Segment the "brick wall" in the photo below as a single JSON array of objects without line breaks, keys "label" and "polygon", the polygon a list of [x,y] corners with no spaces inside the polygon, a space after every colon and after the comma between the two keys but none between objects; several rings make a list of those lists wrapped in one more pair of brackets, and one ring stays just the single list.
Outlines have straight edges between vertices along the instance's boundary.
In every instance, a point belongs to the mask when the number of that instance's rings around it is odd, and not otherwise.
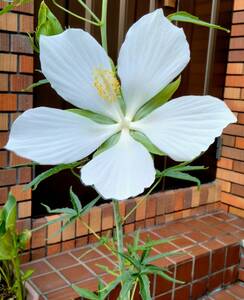
[{"label": "brick wall", "polygon": [[226,210],[230,212],[244,217],[244,0],[235,0],[231,32],[231,38],[229,48],[229,54],[224,95],[225,101],[232,111],[236,113],[239,122],[231,125],[226,128],[222,137],[223,146],[222,149],[222,156],[218,163],[217,177],[221,183],[222,187],[222,207]]},{"label": "brick wall", "polygon": [[[1,147],[5,145],[8,138],[8,131],[16,117],[23,111],[32,107],[33,97],[31,93],[21,91],[33,82],[33,52],[25,32],[33,32],[34,17],[33,16],[34,8],[33,4],[27,4],[18,7],[13,12],[0,16],[0,150],[0,167],[4,167],[19,164],[26,163],[26,160],[16,156],[14,153],[9,153]],[[30,217],[31,215],[31,191],[23,191],[23,185],[31,180],[31,168],[25,167],[16,170],[0,170],[0,207],[6,200],[8,191],[11,190],[18,202],[18,216],[20,219]],[[6,2],[0,1],[0,8],[6,5]]]}]

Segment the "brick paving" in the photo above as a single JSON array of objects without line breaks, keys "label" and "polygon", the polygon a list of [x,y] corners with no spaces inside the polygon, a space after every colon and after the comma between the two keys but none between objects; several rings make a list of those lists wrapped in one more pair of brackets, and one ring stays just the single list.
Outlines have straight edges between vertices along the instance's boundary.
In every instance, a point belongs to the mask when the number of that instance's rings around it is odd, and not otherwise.
[{"label": "brick paving", "polygon": [[[181,255],[170,256],[157,260],[153,263],[162,267],[166,267],[170,270],[173,277],[185,282],[184,286],[167,282],[159,277],[152,278],[151,284],[153,293],[153,299],[168,300],[178,300],[199,299],[204,296],[203,299],[220,299],[221,295],[227,294],[226,299],[241,299],[240,295],[244,292],[241,284],[233,285],[229,290],[225,290],[211,294],[215,290],[230,285],[238,280],[238,271],[243,262],[240,262],[240,241],[244,235],[243,227],[244,221],[236,216],[217,211],[213,213],[184,219],[163,225],[152,227],[141,231],[140,238],[142,244],[148,238],[155,240],[174,236],[175,238],[167,243],[156,246],[153,250],[153,255],[164,252],[175,250],[184,251]],[[106,284],[112,277],[99,268],[98,264],[105,265],[111,269],[115,269],[115,257],[103,246],[92,245],[78,248],[40,259],[23,265],[23,269],[33,268],[35,271],[30,282],[40,295],[42,300],[69,300],[77,299],[77,295],[70,286],[74,282],[77,286],[89,288],[95,292],[97,288],[97,280],[98,274]],[[125,236],[125,245],[131,242],[133,233]],[[115,290],[110,297],[110,300],[117,299]],[[238,298],[233,298],[233,292]]]}]

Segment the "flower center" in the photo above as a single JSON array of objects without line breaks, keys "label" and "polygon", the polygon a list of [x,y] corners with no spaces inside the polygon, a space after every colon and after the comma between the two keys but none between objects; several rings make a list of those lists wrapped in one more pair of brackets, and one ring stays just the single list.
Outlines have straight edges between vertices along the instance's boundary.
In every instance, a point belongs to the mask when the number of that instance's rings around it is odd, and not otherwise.
[{"label": "flower center", "polygon": [[131,124],[130,120],[126,119],[128,118],[123,118],[120,122],[120,126],[121,130],[125,130],[123,129],[128,130],[130,129],[130,124]]},{"label": "flower center", "polygon": [[97,91],[100,97],[110,103],[114,102],[118,97],[120,93],[120,84],[113,71],[105,69],[95,69],[93,75],[93,84]]}]

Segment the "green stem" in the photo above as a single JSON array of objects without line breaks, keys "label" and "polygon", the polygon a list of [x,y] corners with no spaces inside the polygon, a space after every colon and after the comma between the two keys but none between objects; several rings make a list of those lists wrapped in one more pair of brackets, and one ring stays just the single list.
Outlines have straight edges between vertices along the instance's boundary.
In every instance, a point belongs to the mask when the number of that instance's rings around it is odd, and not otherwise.
[{"label": "green stem", "polygon": [[[113,205],[114,217],[116,228],[116,233],[117,247],[117,251],[120,253],[124,253],[123,238],[123,231],[122,220],[119,209],[119,203],[117,200],[113,200]],[[119,269],[122,275],[125,270],[124,258],[119,254],[118,253]]]},{"label": "green stem", "polygon": [[94,12],[93,14],[93,12],[88,5],[87,5],[81,0],[77,0],[89,13],[94,19],[97,23],[100,23],[101,21],[95,14]]},{"label": "green stem", "polygon": [[87,22],[96,26],[100,26],[100,23],[96,22],[90,20],[80,16],[70,11],[59,4],[54,0],[52,0],[53,4],[55,5],[62,10],[67,13],[83,21]]},{"label": "green stem", "polygon": [[16,284],[16,299],[19,300],[24,300],[24,289],[21,277],[20,265],[20,261],[18,255],[12,261],[14,269]]},{"label": "green stem", "polygon": [[108,48],[107,50],[107,0],[103,0],[102,5],[102,12],[101,23],[100,27],[101,35],[102,45],[106,52],[107,52]]}]

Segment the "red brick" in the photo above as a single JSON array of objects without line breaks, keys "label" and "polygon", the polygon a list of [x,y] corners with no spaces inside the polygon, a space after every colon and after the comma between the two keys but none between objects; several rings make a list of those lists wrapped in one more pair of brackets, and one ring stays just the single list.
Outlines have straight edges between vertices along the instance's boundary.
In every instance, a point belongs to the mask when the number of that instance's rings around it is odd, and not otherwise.
[{"label": "red brick", "polygon": [[27,87],[33,83],[33,77],[29,75],[11,75],[10,79],[11,87],[11,91],[20,92],[27,88]]},{"label": "red brick", "polygon": [[0,51],[9,51],[9,34],[5,33],[0,33]]},{"label": "red brick", "polygon": [[235,145],[237,148],[244,149],[244,138],[238,137],[236,137],[236,144]]},{"label": "red brick", "polygon": [[230,49],[244,49],[244,37],[234,37],[236,38],[231,38],[230,43]]},{"label": "red brick", "polygon": [[[234,51],[229,51],[229,55],[228,60],[231,62],[239,62],[244,60],[244,50],[232,50]],[[238,84],[237,86],[239,86],[239,81]],[[237,85],[232,85],[235,86]]]},{"label": "red brick", "polygon": [[13,11],[27,13],[33,14],[34,12],[34,1],[29,3],[28,3],[17,6],[13,9]]},{"label": "red brick", "polygon": [[19,58],[19,71],[25,73],[33,73],[34,63],[34,58],[31,56],[27,56],[21,55]]},{"label": "red brick", "polygon": [[226,192],[230,192],[231,188],[231,183],[230,182],[218,179],[219,184],[220,182],[221,190]]},{"label": "red brick", "polygon": [[243,0],[235,0],[234,3],[234,11],[237,10],[244,10],[244,4]]},{"label": "red brick", "polygon": [[229,146],[233,147],[235,144],[235,138],[234,136],[226,135],[223,134],[222,137],[222,144],[225,146]]},{"label": "red brick", "polygon": [[8,74],[0,74],[0,91],[8,91]]},{"label": "red brick", "polygon": [[0,186],[5,186],[15,184],[16,180],[16,170],[0,170]]},{"label": "red brick", "polygon": [[[244,113],[238,113],[238,123],[240,124],[244,124]],[[244,106],[244,105],[243,104],[243,106]],[[243,109],[243,111],[244,111],[244,110]]]},{"label": "red brick", "polygon": [[222,149],[222,156],[229,158],[235,159],[239,160],[244,161],[244,154],[243,150],[239,149],[238,149],[227,147],[224,146]]},{"label": "red brick", "polygon": [[6,167],[8,163],[8,156],[7,151],[0,151],[0,167]]},{"label": "red brick", "polygon": [[17,107],[17,96],[14,94],[0,94],[0,111],[16,111]]},{"label": "red brick", "polygon": [[0,71],[12,72],[16,72],[17,70],[17,55],[11,54],[5,54],[1,53],[0,56]]},{"label": "red brick", "polygon": [[1,187],[0,190],[0,204],[5,204],[8,196],[8,188],[6,187]]},{"label": "red brick", "polygon": [[5,131],[8,130],[8,114],[6,113],[0,113],[0,129],[1,131]]},{"label": "red brick", "polygon": [[34,20],[33,16],[21,15],[19,17],[19,31],[22,32],[26,32],[30,33],[34,31]]},{"label": "red brick", "polygon": [[242,197],[238,197],[238,196],[223,192],[222,193],[222,202],[223,202],[229,205],[234,206],[239,208],[244,209],[244,202]]},{"label": "red brick", "polygon": [[18,183],[22,184],[23,183],[27,183],[31,181],[32,176],[32,172],[31,168],[27,167],[23,167],[25,168],[21,168],[17,171],[19,172]]},{"label": "red brick", "polygon": [[238,184],[232,183],[231,188],[231,193],[235,194],[239,196],[244,197],[244,185],[240,185]]},{"label": "red brick", "polygon": [[238,161],[234,161],[233,169],[238,172],[244,173],[244,162]]},{"label": "red brick", "polygon": [[244,19],[244,11],[240,11],[238,12],[233,12],[233,16],[232,23],[243,23]]},{"label": "red brick", "polygon": [[230,169],[230,171],[233,167],[233,160],[226,158],[223,157],[219,160],[218,160],[217,164],[219,168]]},{"label": "red brick", "polygon": [[[227,75],[226,78],[226,86],[233,87],[244,87],[244,76],[242,75]],[[244,54],[243,56],[243,61],[244,59]]]},{"label": "red brick", "polygon": [[[241,217],[244,218],[244,209],[241,209],[234,207],[231,206],[229,209],[229,212],[236,215]],[[243,199],[242,200],[243,202]]]},{"label": "red brick", "polygon": [[26,202],[22,202],[18,204],[18,218],[23,218],[30,217],[31,215],[31,209],[32,205],[31,201],[24,201]]},{"label": "red brick", "polygon": [[241,93],[241,88],[232,88],[226,87],[224,91],[224,98],[235,99],[240,99]]},{"label": "red brick", "polygon": [[[44,246],[45,246],[46,234],[46,228],[42,228],[42,229],[35,231],[33,231],[32,236],[32,245],[31,243],[32,248],[38,248]],[[33,219],[32,222],[32,229],[37,228],[45,224],[46,224],[46,222],[45,218],[39,218],[37,219]]]},{"label": "red brick", "polygon": [[6,144],[8,140],[8,133],[6,132],[0,132],[0,148],[3,148]]},{"label": "red brick", "polygon": [[14,52],[20,53],[31,54],[33,53],[33,50],[31,44],[27,35],[16,34],[12,34],[14,35],[11,35],[11,51]]},{"label": "red brick", "polygon": [[9,13],[1,15],[0,20],[0,28],[1,30],[12,31],[17,31],[17,14],[12,13]]},{"label": "red brick", "polygon": [[244,127],[243,125],[231,124],[224,129],[224,133],[228,134],[233,135],[243,136],[244,138]]},{"label": "red brick", "polygon": [[33,107],[33,95],[22,94],[18,96],[18,108],[20,111],[24,111]]},{"label": "red brick", "polygon": [[244,64],[242,63],[228,63],[227,68],[227,74],[243,74],[244,72]]},{"label": "red brick", "polygon": [[22,201],[31,199],[31,189],[25,190],[25,185],[16,185],[12,187],[11,186],[11,191],[12,193],[15,197],[17,201]]},{"label": "red brick", "polygon": [[225,100],[225,102],[229,108],[233,111],[239,112],[243,112],[244,110],[244,101],[240,100]]},{"label": "red brick", "polygon": [[244,180],[244,174],[243,174],[236,172],[228,170],[222,169],[218,169],[217,172],[217,177],[224,180],[229,181],[234,183],[243,184]]},{"label": "red brick", "polygon": [[10,165],[12,166],[20,164],[25,164],[31,162],[27,159],[16,155],[15,153],[11,152],[10,155]]},{"label": "red brick", "polygon": [[231,32],[231,36],[243,36],[244,28],[244,24],[239,24],[241,25],[237,24],[239,25],[232,25]]}]

